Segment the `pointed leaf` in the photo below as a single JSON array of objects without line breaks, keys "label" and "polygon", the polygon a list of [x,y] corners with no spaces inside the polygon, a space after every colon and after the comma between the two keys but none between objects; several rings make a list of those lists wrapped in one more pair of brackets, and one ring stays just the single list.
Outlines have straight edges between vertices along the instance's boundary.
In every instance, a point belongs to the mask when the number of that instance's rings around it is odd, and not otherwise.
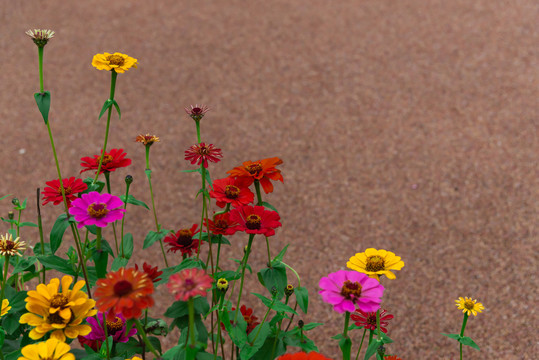
[{"label": "pointed leaf", "polygon": [[120,108],[117,102],[115,101],[117,100],[112,100],[112,102],[118,114],[119,118],[120,120],[121,118],[121,113]]},{"label": "pointed leaf", "polygon": [[464,336],[458,341],[464,345],[469,346],[477,350],[481,350],[480,349],[476,343],[469,337],[465,336]]},{"label": "pointed leaf", "polygon": [[48,118],[51,101],[51,95],[49,91],[46,91],[42,93],[35,93],[34,96],[37,105],[39,110],[41,113],[45,123],[46,125],[48,122]]},{"label": "pointed leaf", "polygon": [[112,106],[113,102],[113,100],[109,99],[107,99],[104,104],[99,115],[98,119],[100,119],[103,115],[107,109],[108,109]]},{"label": "pointed leaf", "polygon": [[127,203],[139,206],[143,206],[144,207],[148,210],[150,210],[150,209],[147,204],[146,204],[142,201],[138,200],[132,195],[128,195],[127,200],[125,195],[121,195],[120,198],[124,203],[128,202]]},{"label": "pointed leaf", "polygon": [[272,210],[278,213],[277,209],[273,206],[270,204],[266,202],[262,202],[262,204],[263,206]]},{"label": "pointed leaf", "polygon": [[123,242],[123,247],[120,252],[121,256],[126,257],[124,258],[130,259],[132,255],[133,251],[134,245],[133,235],[131,233],[127,233],[124,235]]},{"label": "pointed leaf", "polygon": [[162,231],[158,232],[150,231],[144,240],[143,249],[145,249],[149,247],[155,243],[155,242],[160,240],[165,237],[168,233],[169,232]]},{"label": "pointed leaf", "polygon": [[301,310],[306,314],[307,314],[308,307],[309,303],[308,290],[306,287],[298,287],[293,289],[296,297],[296,300]]},{"label": "pointed leaf", "polygon": [[57,219],[54,224],[51,231],[50,236],[50,247],[53,254],[57,251],[61,244],[63,236],[66,230],[69,225],[66,214],[61,214]]}]

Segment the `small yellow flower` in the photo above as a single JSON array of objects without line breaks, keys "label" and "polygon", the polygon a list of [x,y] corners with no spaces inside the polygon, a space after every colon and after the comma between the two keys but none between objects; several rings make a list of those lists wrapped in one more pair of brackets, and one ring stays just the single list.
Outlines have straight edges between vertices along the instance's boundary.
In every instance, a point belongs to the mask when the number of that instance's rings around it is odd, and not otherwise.
[{"label": "small yellow flower", "polygon": [[25,346],[21,351],[22,356],[17,359],[20,360],[76,360],[75,356],[69,352],[71,347],[67,344],[58,340],[58,339],[51,338],[49,340],[42,342]]},{"label": "small yellow flower", "polygon": [[368,248],[362,253],[357,253],[352,257],[351,257],[347,263],[347,267],[351,269],[368,275],[372,278],[379,280],[379,275],[384,275],[389,279],[394,279],[397,277],[389,270],[401,270],[404,265],[404,263],[399,256],[397,256],[392,252],[381,249],[377,250],[373,248]]},{"label": "small yellow flower", "polygon": [[106,53],[101,54],[96,54],[93,58],[92,65],[99,70],[106,70],[110,71],[113,70],[117,73],[123,73],[131,68],[137,68],[137,60],[127,55],[116,52],[114,54]]},{"label": "small yellow flower", "polygon": [[43,29],[35,29],[33,30],[31,29],[25,32],[30,37],[31,37],[35,44],[39,47],[44,47],[50,39],[54,37],[55,32],[51,30]]},{"label": "small yellow flower", "polygon": [[217,289],[222,291],[225,292],[228,290],[229,286],[229,285],[228,281],[224,278],[219,278],[216,284]]},{"label": "small yellow flower", "polygon": [[4,316],[11,308],[11,306],[9,306],[9,302],[8,299],[3,299],[0,312],[0,317]]},{"label": "small yellow flower", "polygon": [[139,142],[142,143],[147,146],[151,146],[154,142],[160,142],[160,140],[158,136],[148,134],[144,135],[141,134],[136,137],[135,142]]},{"label": "small yellow flower", "polygon": [[127,360],[142,360],[140,357],[136,356],[132,357],[134,358],[124,359]]},{"label": "small yellow flower", "polygon": [[21,239],[18,237],[13,241],[12,235],[8,233],[7,232],[5,236],[0,234],[0,254],[5,256],[7,255],[12,256],[16,255],[19,256],[23,256],[18,252],[26,250],[25,242],[19,241]]},{"label": "small yellow flower", "polygon": [[66,337],[71,338],[88,335],[91,331],[91,326],[82,323],[87,317],[95,315],[98,311],[94,309],[95,304],[94,300],[88,298],[87,294],[80,290],[86,285],[84,280],[79,281],[70,289],[73,278],[69,276],[63,276],[61,283],[61,292],[59,292],[60,282],[59,278],[53,278],[48,285],[40,284],[37,286],[36,290],[28,291],[26,301],[26,308],[29,312],[22,315],[19,321],[22,324],[28,324],[34,327],[29,334],[30,338],[36,340],[41,338],[50,331],[53,331],[51,337],[65,342]]},{"label": "small yellow flower", "polygon": [[468,317],[469,316],[473,313],[474,316],[476,316],[478,312],[480,313],[485,309],[482,303],[477,302],[477,300],[472,300],[471,298],[465,297],[466,298],[459,297],[459,299],[455,301],[457,306],[459,310],[463,310],[463,313],[467,313]]}]

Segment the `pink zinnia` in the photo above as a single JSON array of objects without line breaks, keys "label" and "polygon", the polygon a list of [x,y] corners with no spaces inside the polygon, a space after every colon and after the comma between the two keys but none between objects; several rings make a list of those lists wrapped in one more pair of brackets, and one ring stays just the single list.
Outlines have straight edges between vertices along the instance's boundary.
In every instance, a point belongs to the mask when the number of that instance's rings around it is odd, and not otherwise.
[{"label": "pink zinnia", "polygon": [[92,192],[82,195],[81,198],[76,199],[72,202],[72,206],[69,210],[69,214],[74,216],[79,228],[89,225],[95,225],[98,227],[106,227],[107,224],[123,218],[124,209],[116,209],[124,205],[123,201],[119,197],[108,194],[100,194],[94,190]]},{"label": "pink zinnia", "polygon": [[239,231],[243,231],[250,234],[262,234],[268,237],[275,234],[275,228],[279,227],[283,224],[279,223],[280,217],[278,213],[274,211],[267,210],[262,206],[254,206],[244,205],[230,211],[230,221],[236,222],[239,224],[234,228]]},{"label": "pink zinnia", "polygon": [[368,312],[372,312],[379,309],[384,288],[377,280],[369,277],[368,275],[354,271],[340,270],[330,274],[326,277],[321,278],[319,285],[321,289],[319,293],[324,301],[334,306],[334,310],[340,313],[344,313],[345,311],[352,312],[356,309],[356,306],[363,311]]},{"label": "pink zinnia", "polygon": [[167,286],[170,292],[174,295],[176,300],[186,301],[198,295],[202,296],[206,295],[207,290],[211,289],[213,280],[210,276],[208,276],[204,270],[196,268],[189,269],[186,269],[170,276]]},{"label": "pink zinnia", "polygon": [[192,165],[193,163],[198,165],[202,164],[206,169],[208,166],[208,161],[216,163],[219,162],[222,157],[221,149],[217,148],[212,144],[199,143],[191,146],[185,152],[185,160],[190,161]]}]

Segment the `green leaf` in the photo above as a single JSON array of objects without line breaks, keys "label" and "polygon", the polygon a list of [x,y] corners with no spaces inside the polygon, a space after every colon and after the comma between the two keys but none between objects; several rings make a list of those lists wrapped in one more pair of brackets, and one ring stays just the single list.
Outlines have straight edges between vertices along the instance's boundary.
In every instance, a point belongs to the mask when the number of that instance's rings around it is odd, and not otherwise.
[{"label": "green leaf", "polygon": [[262,204],[263,206],[272,210],[278,213],[277,209],[273,206],[270,204],[266,202],[262,202]]},{"label": "green leaf", "polygon": [[151,169],[145,169],[145,173],[149,181],[151,181],[151,177],[152,171]]},{"label": "green leaf", "polygon": [[251,359],[254,354],[260,349],[269,335],[271,331],[268,323],[262,323],[257,326],[248,336],[248,342],[244,343],[240,349],[240,360],[246,360]]},{"label": "green leaf", "polygon": [[98,120],[102,117],[106,110],[110,108],[112,106],[113,102],[113,100],[109,99],[107,99],[104,104],[99,115]]},{"label": "green leaf", "polygon": [[476,343],[469,337],[465,336],[464,336],[458,340],[458,341],[464,345],[469,346],[477,350],[481,350],[480,349]]},{"label": "green leaf", "polygon": [[285,266],[280,263],[278,263],[273,266],[274,267],[261,269],[258,275],[259,280],[261,284],[265,286],[271,294],[273,286],[277,291],[277,299],[280,300],[284,295],[284,291],[287,285],[287,279],[286,270]]},{"label": "green leaf", "polygon": [[36,227],[37,229],[38,225],[37,224],[30,222],[23,222],[19,224],[19,227],[29,226],[30,227]]},{"label": "green leaf", "polygon": [[149,247],[155,243],[155,242],[164,238],[168,233],[167,231],[162,230],[159,232],[150,231],[144,240],[143,249],[145,249]]},{"label": "green leaf", "polygon": [[350,359],[351,353],[351,349],[352,343],[350,339],[351,338],[345,337],[347,338],[342,338],[339,342],[339,346],[341,350],[343,355],[343,359]]},{"label": "green leaf", "polygon": [[6,333],[11,335],[14,334],[20,325],[19,321],[20,315],[21,314],[13,313],[9,313],[3,317],[2,320],[2,324],[4,328],[6,331]]},{"label": "green leaf", "polygon": [[277,263],[282,261],[289,245],[288,243],[279,253],[272,261],[272,264]]},{"label": "green leaf", "polygon": [[35,93],[34,96],[37,105],[39,110],[41,113],[45,123],[46,125],[48,122],[48,117],[50,108],[51,100],[51,95],[49,91],[46,91],[42,93]]},{"label": "green leaf", "polygon": [[364,359],[365,360],[369,359],[372,355],[376,354],[379,347],[384,344],[379,340],[377,339],[373,339],[371,343],[369,345],[367,349],[365,354]]},{"label": "green leaf", "polygon": [[118,257],[114,259],[111,266],[111,271],[116,271],[123,267],[125,267],[128,263],[129,259],[121,257]]},{"label": "green leaf", "polygon": [[143,206],[144,207],[148,210],[150,210],[150,208],[148,206],[148,205],[141,201],[136,199],[133,195],[128,195],[127,200],[126,202],[126,198],[125,195],[121,195],[120,198],[124,203],[128,202],[127,203],[139,206]]},{"label": "green leaf", "polygon": [[[179,318],[188,315],[188,303],[181,301],[176,301],[167,309],[164,315],[171,318]],[[205,315],[209,309],[209,305],[205,297],[197,297],[193,299],[194,304],[195,314],[200,314]]]},{"label": "green leaf", "polygon": [[35,256],[30,256],[28,257],[22,258],[18,263],[13,270],[12,274],[16,274],[21,272],[25,270],[34,264],[37,260]]},{"label": "green leaf", "polygon": [[13,196],[12,194],[7,194],[9,195],[6,195],[2,197],[0,197],[0,201],[8,197]]},{"label": "green leaf", "polygon": [[308,331],[313,329],[319,326],[323,325],[323,323],[308,323],[303,326],[303,331]]},{"label": "green leaf", "polygon": [[442,333],[442,335],[446,336],[452,339],[459,340],[461,338],[460,334],[450,334]]},{"label": "green leaf", "polygon": [[108,263],[108,252],[101,250],[97,250],[93,253],[92,257],[94,261],[98,279],[99,278],[103,278],[106,276]]},{"label": "green leaf", "polygon": [[296,297],[296,300],[301,310],[306,314],[307,314],[309,302],[308,289],[305,287],[297,287],[293,289]]},{"label": "green leaf", "polygon": [[4,347],[3,346],[5,338],[5,332],[4,328],[0,326],[0,349]]},{"label": "green leaf", "polygon": [[50,245],[53,256],[60,246],[61,245],[63,236],[66,230],[69,225],[66,214],[61,214],[57,219],[54,224],[51,231],[50,236]]},{"label": "green leaf", "polygon": [[24,309],[25,309],[26,304],[25,300],[27,296],[27,292],[25,291],[17,291],[11,296],[6,296],[6,299],[7,297],[9,301],[9,305],[13,308],[9,311],[16,312],[20,311]]},{"label": "green leaf", "polygon": [[88,193],[92,191],[94,191],[101,192],[105,185],[105,183],[101,181],[97,181],[96,183],[92,182],[95,180],[89,176],[82,181],[89,187],[84,191],[83,190],[82,194]]},{"label": "green leaf", "polygon": [[112,100],[112,102],[119,116],[119,119],[121,119],[121,113],[120,108],[117,102],[115,101],[117,100]]},{"label": "green leaf", "polygon": [[43,265],[47,267],[48,269],[52,269],[57,270],[67,275],[75,276],[75,272],[71,266],[68,261],[55,255],[41,256],[37,256],[39,262]]},{"label": "green leaf", "polygon": [[127,233],[124,235],[123,242],[123,247],[121,252],[120,253],[124,258],[130,259],[132,255],[134,247],[134,243],[133,236],[131,233]]}]

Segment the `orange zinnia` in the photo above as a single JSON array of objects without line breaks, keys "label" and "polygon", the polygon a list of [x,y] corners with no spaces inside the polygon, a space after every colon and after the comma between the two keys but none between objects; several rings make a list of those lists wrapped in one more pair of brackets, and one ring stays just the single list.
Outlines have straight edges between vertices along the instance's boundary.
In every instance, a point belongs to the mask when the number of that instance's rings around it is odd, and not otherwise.
[{"label": "orange zinnia", "polygon": [[127,319],[140,318],[143,309],[150,307],[154,305],[154,301],[151,295],[154,291],[154,286],[152,281],[146,273],[138,271],[133,268],[120,268],[118,271],[107,273],[106,278],[97,280],[97,288],[95,292],[96,306],[101,312],[108,312],[114,318],[115,314],[121,314]]},{"label": "orange zinnia", "polygon": [[255,179],[259,181],[263,188],[266,194],[273,192],[273,186],[270,180],[279,181],[283,182],[283,177],[280,170],[274,168],[284,162],[279,157],[274,157],[253,162],[249,161],[243,162],[242,166],[237,167],[227,172],[231,177],[244,178],[249,179],[248,186],[249,186],[253,183]]}]

